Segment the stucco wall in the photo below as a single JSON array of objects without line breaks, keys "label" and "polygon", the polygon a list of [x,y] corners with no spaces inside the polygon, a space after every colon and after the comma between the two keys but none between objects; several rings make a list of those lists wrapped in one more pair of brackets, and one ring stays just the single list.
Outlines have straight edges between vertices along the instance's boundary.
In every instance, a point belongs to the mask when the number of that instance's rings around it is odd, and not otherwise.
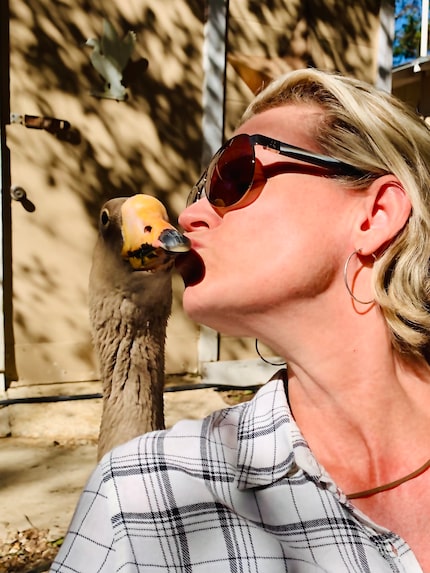
[{"label": "stucco wall", "polygon": [[[43,130],[31,130],[19,125],[8,125],[8,143],[11,153],[12,184],[25,188],[32,209],[26,210],[19,202],[12,203],[13,291],[14,331],[18,378],[14,385],[90,380],[98,376],[90,338],[87,305],[87,284],[99,208],[106,198],[143,192],[158,196],[167,206],[174,223],[200,170],[203,74],[202,59],[206,3],[201,0],[125,0],[110,2],[78,0],[53,3],[47,0],[14,0],[10,6],[11,58],[11,112],[55,117],[70,121],[75,139],[67,142]],[[287,69],[310,65],[336,69],[374,82],[376,70],[379,1],[275,0],[268,2],[231,0],[227,37],[228,57],[226,71],[225,133],[227,137],[260,83]],[[100,81],[89,60],[89,49],[82,45],[87,38],[100,35],[104,16],[122,33],[134,29],[138,38],[133,60],[147,59],[148,68],[136,76],[130,87],[130,99],[126,102],[98,99],[90,94]],[[181,307],[182,282],[174,277],[174,305],[167,338],[167,372],[195,371],[197,364],[198,327],[185,316]],[[221,359],[254,357],[252,341],[223,338]]]}]

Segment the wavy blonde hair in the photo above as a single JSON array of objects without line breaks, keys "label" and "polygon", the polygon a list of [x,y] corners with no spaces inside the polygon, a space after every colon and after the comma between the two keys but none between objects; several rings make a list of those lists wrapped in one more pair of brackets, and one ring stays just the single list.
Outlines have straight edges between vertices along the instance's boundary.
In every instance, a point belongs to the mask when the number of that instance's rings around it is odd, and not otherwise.
[{"label": "wavy blonde hair", "polygon": [[384,315],[392,335],[393,346],[399,351],[415,357],[423,358],[430,364],[430,279],[429,275],[430,239],[430,131],[425,122],[405,104],[391,95],[358,80],[313,69],[303,69],[291,72],[274,81],[258,94],[243,115],[241,123],[266,110],[288,104],[318,104],[323,112],[323,120],[315,126],[315,139],[325,153],[348,163],[366,172],[362,178],[350,179],[345,182],[350,188],[359,190],[367,187],[371,181],[384,174],[393,173],[402,184],[412,204],[412,211],[407,223],[374,264],[373,283],[376,300]]}]

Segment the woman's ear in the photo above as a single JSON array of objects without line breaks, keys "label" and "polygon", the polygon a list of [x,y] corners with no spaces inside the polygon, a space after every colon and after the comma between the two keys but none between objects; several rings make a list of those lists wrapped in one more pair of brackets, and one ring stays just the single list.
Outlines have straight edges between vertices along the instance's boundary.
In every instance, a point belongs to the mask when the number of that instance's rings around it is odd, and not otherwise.
[{"label": "woman's ear", "polygon": [[361,217],[359,221],[359,229],[357,229],[357,245],[363,255],[369,255],[375,253],[387,244],[398,234],[408,221],[412,208],[410,200],[399,180],[393,175],[386,175],[378,178],[369,187],[365,202],[365,209],[361,213]]}]

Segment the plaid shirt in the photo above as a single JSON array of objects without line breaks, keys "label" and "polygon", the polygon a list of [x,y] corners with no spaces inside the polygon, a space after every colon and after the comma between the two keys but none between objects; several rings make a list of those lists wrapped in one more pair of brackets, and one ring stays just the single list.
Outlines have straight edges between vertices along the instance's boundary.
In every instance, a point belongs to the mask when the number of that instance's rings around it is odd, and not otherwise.
[{"label": "plaid shirt", "polygon": [[214,413],[201,421],[182,421],[167,431],[149,433],[115,449],[104,457],[90,479],[82,495],[67,535],[51,571],[64,573],[131,572],[244,573],[390,572],[417,573],[422,571],[410,548],[396,535],[370,521],[365,515],[356,510],[313,456],[292,417],[285,392],[286,374],[281,371],[257,393],[252,401]]}]

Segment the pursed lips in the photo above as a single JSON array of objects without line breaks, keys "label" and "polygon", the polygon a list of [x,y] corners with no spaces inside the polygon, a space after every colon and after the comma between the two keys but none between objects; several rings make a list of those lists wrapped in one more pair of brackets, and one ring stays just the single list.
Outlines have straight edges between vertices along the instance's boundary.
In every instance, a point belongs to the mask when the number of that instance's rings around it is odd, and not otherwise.
[{"label": "pursed lips", "polygon": [[205,266],[202,258],[198,252],[203,247],[197,241],[193,240],[190,235],[185,234],[191,242],[191,249],[186,253],[177,255],[175,259],[175,267],[181,275],[183,279],[185,287],[192,286],[197,284],[202,281],[205,275]]}]

